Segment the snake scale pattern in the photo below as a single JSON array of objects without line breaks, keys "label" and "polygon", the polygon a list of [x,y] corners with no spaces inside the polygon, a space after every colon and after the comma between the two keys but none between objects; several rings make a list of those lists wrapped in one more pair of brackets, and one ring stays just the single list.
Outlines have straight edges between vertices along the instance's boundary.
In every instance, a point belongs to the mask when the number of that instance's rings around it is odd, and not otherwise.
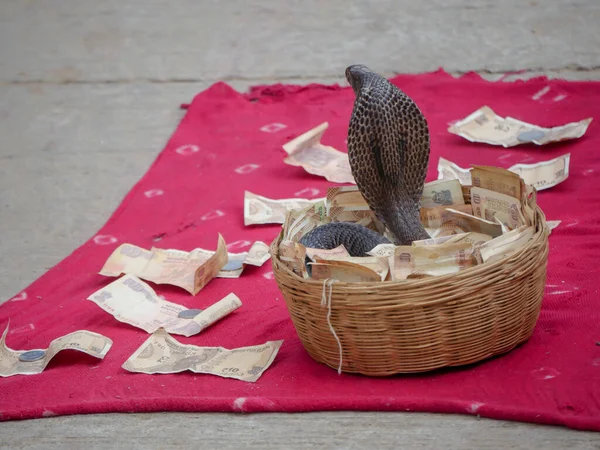
[{"label": "snake scale pattern", "polygon": [[[430,142],[428,124],[423,114],[413,100],[389,81],[363,65],[352,65],[347,68],[345,74],[355,94],[355,101],[348,129],[348,154],[351,171],[359,190],[375,215],[390,230],[395,245],[410,245],[411,241],[430,238],[420,221],[419,204],[425,182],[430,150]],[[317,227],[305,235],[300,241],[305,247],[331,249],[343,244],[352,256],[366,256],[366,252],[381,243],[390,243],[387,238],[363,226],[345,222],[334,222]]]}]

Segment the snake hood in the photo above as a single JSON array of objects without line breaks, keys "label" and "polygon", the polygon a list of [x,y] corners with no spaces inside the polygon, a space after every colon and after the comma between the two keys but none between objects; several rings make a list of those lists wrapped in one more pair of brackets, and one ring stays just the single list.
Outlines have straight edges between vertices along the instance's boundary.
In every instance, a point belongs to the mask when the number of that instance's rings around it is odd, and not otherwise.
[{"label": "snake hood", "polygon": [[[351,65],[346,70],[346,76],[356,96],[348,131],[348,154],[350,167],[358,188],[373,212],[387,227],[392,234],[396,245],[406,245],[415,240],[430,238],[420,222],[419,205],[427,170],[430,148],[428,125],[422,113],[410,98],[386,79],[373,72],[363,65]],[[378,244],[389,243],[387,238],[359,224],[344,222],[325,224],[315,228],[302,237],[299,242],[307,247],[332,249],[342,244],[351,256],[363,256]]]},{"label": "snake hood", "polygon": [[346,77],[356,96],[348,130],[348,152],[350,167],[358,188],[373,212],[388,228],[393,235],[395,245],[410,244],[413,240],[425,239],[429,237],[421,223],[419,213],[419,205],[426,175],[430,151],[429,131],[427,121],[413,100],[385,78],[377,74],[364,65],[351,65],[346,70]]}]

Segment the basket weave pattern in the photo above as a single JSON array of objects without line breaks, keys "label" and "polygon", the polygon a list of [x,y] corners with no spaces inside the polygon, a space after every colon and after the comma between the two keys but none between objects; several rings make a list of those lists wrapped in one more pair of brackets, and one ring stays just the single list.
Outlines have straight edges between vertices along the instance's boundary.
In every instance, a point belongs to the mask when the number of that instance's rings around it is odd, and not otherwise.
[{"label": "basket weave pattern", "polygon": [[[303,346],[314,360],[345,372],[376,376],[387,376],[400,373],[422,372],[444,367],[465,365],[505,353],[529,339],[532,334],[540,312],[546,278],[549,232],[543,212],[536,206],[537,228],[532,239],[519,251],[497,261],[472,267],[457,273],[434,277],[399,281],[348,283],[335,281],[331,287],[330,327],[327,318],[329,308],[322,305],[324,282],[319,280],[303,279],[292,272],[280,261],[278,251],[281,234],[271,244],[272,263],[276,281],[283,295],[293,323]],[[341,345],[342,360],[340,365],[340,346],[331,328],[335,331]],[[330,290],[327,286],[325,296],[329,295]]]}]

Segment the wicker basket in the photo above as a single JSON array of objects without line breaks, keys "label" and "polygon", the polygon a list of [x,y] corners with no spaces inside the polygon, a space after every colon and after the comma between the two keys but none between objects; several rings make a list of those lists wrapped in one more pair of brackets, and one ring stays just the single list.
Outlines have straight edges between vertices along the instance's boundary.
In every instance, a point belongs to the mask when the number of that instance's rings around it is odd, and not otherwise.
[{"label": "wicker basket", "polygon": [[438,368],[470,364],[507,352],[530,338],[538,318],[545,288],[549,231],[542,210],[536,206],[537,228],[533,237],[521,250],[495,262],[475,266],[454,274],[426,278],[397,281],[353,283],[335,282],[331,287],[331,299],[330,308],[322,306],[324,282],[319,280],[303,279],[292,272],[280,261],[278,251],[282,233],[271,244],[272,263],[276,281],[283,295],[296,330],[304,347],[314,360],[344,372],[378,376],[429,371]]}]

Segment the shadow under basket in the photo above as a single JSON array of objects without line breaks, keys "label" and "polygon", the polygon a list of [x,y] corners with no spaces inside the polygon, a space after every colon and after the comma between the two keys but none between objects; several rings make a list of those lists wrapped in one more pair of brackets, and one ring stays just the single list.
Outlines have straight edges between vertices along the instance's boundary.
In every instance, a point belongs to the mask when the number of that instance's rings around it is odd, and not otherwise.
[{"label": "shadow under basket", "polygon": [[531,337],[540,312],[546,279],[549,231],[542,210],[536,206],[537,224],[534,236],[522,249],[500,260],[468,268],[457,273],[427,278],[380,282],[338,282],[325,286],[327,298],[331,289],[330,308],[322,305],[324,281],[301,278],[286,267],[279,258],[280,234],[271,244],[272,264],[275,278],[284,298],[294,326],[305,349],[314,360],[342,372],[363,374],[369,376],[389,376],[394,374],[423,372],[445,367],[466,365],[508,352]]}]

